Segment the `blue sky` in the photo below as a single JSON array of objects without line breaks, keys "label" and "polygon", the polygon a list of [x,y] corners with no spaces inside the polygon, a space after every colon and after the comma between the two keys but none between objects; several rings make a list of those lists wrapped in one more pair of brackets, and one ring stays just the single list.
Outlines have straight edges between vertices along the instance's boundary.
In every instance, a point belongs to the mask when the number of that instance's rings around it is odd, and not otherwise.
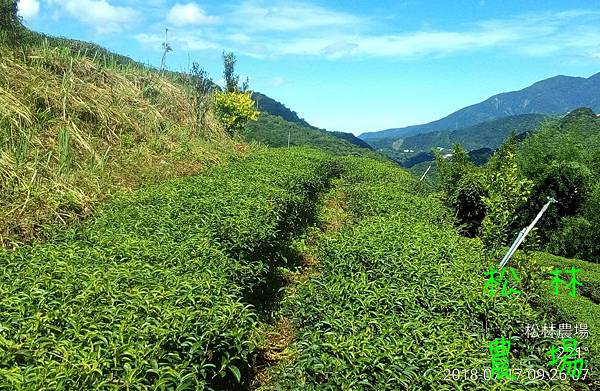
[{"label": "blue sky", "polygon": [[284,103],[312,124],[329,129],[358,133],[429,122],[497,93],[523,88],[539,80],[559,74],[587,77],[600,71],[600,5],[598,1],[471,0],[445,1],[326,1],[196,0],[192,1],[140,0],[20,0],[19,6],[26,25],[36,31],[94,42],[140,61],[158,66],[165,27],[169,27],[169,40],[174,51],[168,54],[167,65],[172,70],[187,70],[189,61],[198,61],[217,82],[222,78],[221,51],[230,50],[237,54],[239,74],[250,77],[250,86]]}]

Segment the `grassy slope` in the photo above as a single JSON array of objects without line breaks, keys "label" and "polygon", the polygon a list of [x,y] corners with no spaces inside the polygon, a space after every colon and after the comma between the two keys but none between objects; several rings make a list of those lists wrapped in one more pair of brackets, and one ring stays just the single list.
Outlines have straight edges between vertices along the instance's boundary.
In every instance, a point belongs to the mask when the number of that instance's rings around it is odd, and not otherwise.
[{"label": "grassy slope", "polygon": [[[246,380],[248,361],[260,346],[255,313],[243,304],[270,274],[269,253],[306,223],[300,215],[310,214],[313,195],[331,173],[313,164],[330,160],[321,154],[291,151],[271,152],[209,171],[207,177],[187,178],[121,196],[90,221],[53,237],[50,243],[23,248],[15,252],[0,251],[4,264],[2,278],[2,316],[10,321],[2,326],[2,380],[5,384],[31,386],[163,384],[233,384],[238,373]],[[350,175],[345,178],[355,224],[320,245],[319,252],[326,261],[322,274],[286,302],[286,308],[303,326],[303,338],[294,346],[301,359],[288,367],[285,382],[293,385],[357,385],[374,380],[390,385],[439,383],[441,374],[429,369],[421,379],[414,377],[424,360],[437,359],[440,368],[450,365],[482,364],[485,338],[493,334],[478,335],[481,315],[492,328],[516,330],[538,315],[525,303],[483,303],[463,291],[478,290],[480,246],[456,237],[438,203],[406,191],[418,186],[401,171],[372,162],[349,161]],[[40,224],[77,218],[114,193],[196,172],[243,152],[246,147],[228,140],[210,121],[198,124],[193,95],[171,75],[160,75],[124,59],[89,58],[71,50],[35,46],[18,55],[4,47],[0,55],[0,126],[7,136],[0,140],[0,213],[0,238],[5,244],[31,235]],[[566,318],[597,324],[595,270],[585,276],[585,297],[555,307]],[[292,127],[298,143],[318,146],[338,154],[375,154]],[[406,346],[421,341],[422,335],[405,336],[421,329],[465,331],[450,320],[474,332],[467,337],[434,336],[412,355]],[[272,118],[255,130],[278,135],[279,146],[286,145],[288,124]],[[433,274],[448,292],[434,292],[426,281]],[[485,318],[489,309],[509,316],[506,321]],[[453,303],[442,320],[436,302]],[[468,288],[457,289],[466,275],[473,277]],[[514,310],[522,311],[516,318],[507,313]],[[530,340],[530,351],[540,348]],[[147,340],[162,340],[148,347]],[[192,289],[204,284],[212,289]],[[440,352],[434,340],[445,346]],[[415,222],[416,215],[427,222]]]},{"label": "grassy slope", "polygon": [[[201,119],[196,109],[197,97],[172,75],[163,75],[119,57],[112,57],[104,51],[94,52],[93,46],[62,40],[52,40],[15,49],[0,44],[0,245],[8,246],[29,239],[39,231],[40,226],[50,223],[65,223],[89,214],[97,204],[116,192],[133,190],[141,185],[197,172],[243,151],[246,147],[228,140],[208,113]],[[55,47],[67,41],[69,47]],[[76,47],[87,52],[75,52]]]}]

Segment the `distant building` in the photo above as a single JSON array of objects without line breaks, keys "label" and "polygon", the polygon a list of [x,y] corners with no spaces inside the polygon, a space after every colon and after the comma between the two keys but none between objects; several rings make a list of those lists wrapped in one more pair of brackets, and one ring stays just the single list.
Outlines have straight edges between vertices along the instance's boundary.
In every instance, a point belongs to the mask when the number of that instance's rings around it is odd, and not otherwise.
[{"label": "distant building", "polygon": [[412,153],[415,151],[411,149],[404,149],[403,152],[406,153]]},{"label": "distant building", "polygon": [[445,159],[452,157],[453,155],[452,153],[448,153],[441,156]]}]

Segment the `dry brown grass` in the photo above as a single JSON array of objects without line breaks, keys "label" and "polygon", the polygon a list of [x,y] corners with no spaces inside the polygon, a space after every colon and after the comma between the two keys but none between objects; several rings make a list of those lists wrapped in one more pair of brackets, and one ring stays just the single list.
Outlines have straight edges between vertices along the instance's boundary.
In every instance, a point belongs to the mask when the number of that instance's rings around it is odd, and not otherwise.
[{"label": "dry brown grass", "polygon": [[90,213],[96,205],[116,192],[131,190],[145,183],[196,173],[231,156],[245,153],[245,147],[228,138],[214,119],[210,107],[200,105],[199,101],[208,99],[196,96],[189,88],[170,77],[138,66],[116,66],[62,49],[43,45],[16,51],[0,46],[0,245],[10,247],[34,238],[42,225],[54,223],[66,224]]}]

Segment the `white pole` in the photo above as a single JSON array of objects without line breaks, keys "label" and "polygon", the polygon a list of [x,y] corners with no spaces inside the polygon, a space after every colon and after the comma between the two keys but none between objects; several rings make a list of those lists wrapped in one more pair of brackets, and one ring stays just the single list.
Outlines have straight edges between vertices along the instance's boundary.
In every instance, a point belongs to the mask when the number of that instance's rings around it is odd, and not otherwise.
[{"label": "white pole", "polygon": [[534,219],[531,224],[522,230],[519,234],[517,238],[513,243],[508,251],[502,260],[499,266],[501,269],[505,266],[528,234],[533,228],[552,203],[558,202],[554,198],[549,198],[548,202],[546,203]]},{"label": "white pole", "polygon": [[430,164],[429,166],[420,179],[420,181],[424,181],[423,180],[431,168],[432,167]]}]

